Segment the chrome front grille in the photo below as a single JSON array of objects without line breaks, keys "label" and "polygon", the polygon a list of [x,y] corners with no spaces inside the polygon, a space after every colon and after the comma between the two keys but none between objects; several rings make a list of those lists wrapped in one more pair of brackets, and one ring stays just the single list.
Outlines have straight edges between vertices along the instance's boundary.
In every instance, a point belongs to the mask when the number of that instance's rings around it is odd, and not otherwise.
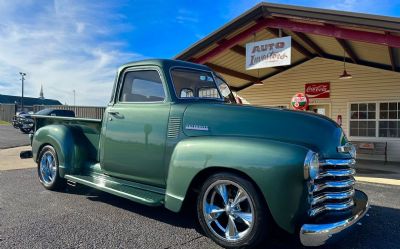
[{"label": "chrome front grille", "polygon": [[317,178],[309,183],[309,201],[310,205],[309,216],[313,217],[326,212],[335,211],[341,211],[346,210],[354,206],[353,197],[355,193],[354,187],[355,181],[354,177],[355,173],[354,165],[356,160],[352,159],[343,160],[341,159],[328,159],[320,162],[320,171]]}]

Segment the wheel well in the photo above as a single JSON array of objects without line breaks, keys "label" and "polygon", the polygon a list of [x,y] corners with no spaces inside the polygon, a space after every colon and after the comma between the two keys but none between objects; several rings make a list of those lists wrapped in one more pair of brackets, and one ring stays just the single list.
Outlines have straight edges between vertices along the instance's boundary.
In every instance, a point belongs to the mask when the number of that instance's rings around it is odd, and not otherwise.
[{"label": "wheel well", "polygon": [[45,143],[43,144],[39,147],[39,148],[37,152],[36,162],[40,161],[39,160],[39,156],[41,151],[42,151],[43,147],[47,146],[48,145],[53,146],[51,147],[55,147],[49,143]]},{"label": "wheel well", "polygon": [[261,195],[264,202],[268,209],[269,209],[267,202],[258,185],[254,181],[254,180],[245,173],[239,170],[234,169],[230,168],[220,167],[209,167],[199,172],[193,179],[190,184],[184,200],[183,207],[185,209],[193,207],[192,205],[195,205],[197,196],[198,196],[201,187],[205,180],[212,175],[217,173],[221,173],[228,172],[239,176],[244,178],[253,184],[257,191]]},{"label": "wheel well", "polygon": [[205,180],[212,175],[218,173],[223,173],[228,172],[236,175],[242,177],[252,183],[254,187],[257,192],[261,197],[262,201],[264,202],[266,214],[269,218],[269,225],[273,227],[272,231],[277,229],[278,231],[285,232],[276,222],[272,215],[268,204],[266,199],[261,190],[254,180],[244,172],[235,169],[222,167],[210,167],[201,171],[195,176],[190,184],[183,203],[181,212],[192,216],[197,212],[193,212],[193,210],[196,210],[197,198],[200,192],[201,187]]}]

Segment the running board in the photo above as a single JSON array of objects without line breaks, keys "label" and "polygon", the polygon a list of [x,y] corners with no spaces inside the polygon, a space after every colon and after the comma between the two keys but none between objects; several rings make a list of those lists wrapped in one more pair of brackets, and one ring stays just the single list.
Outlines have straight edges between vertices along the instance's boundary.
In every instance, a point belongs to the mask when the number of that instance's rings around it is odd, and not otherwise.
[{"label": "running board", "polygon": [[151,206],[160,206],[164,204],[165,193],[162,189],[156,188],[152,186],[148,186],[149,190],[146,190],[143,184],[137,184],[116,178],[104,175],[94,174],[96,175],[65,175],[65,178],[70,181],[78,183],[101,190],[102,191],[125,198],[143,204]]}]

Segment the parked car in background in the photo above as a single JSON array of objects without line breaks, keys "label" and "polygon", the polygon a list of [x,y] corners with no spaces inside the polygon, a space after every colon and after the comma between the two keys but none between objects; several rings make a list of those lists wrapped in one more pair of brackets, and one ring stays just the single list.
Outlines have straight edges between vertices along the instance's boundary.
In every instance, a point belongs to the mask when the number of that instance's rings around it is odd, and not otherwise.
[{"label": "parked car in background", "polygon": [[[23,113],[25,114],[20,114],[17,118],[16,125],[14,125],[15,128],[19,128],[22,132],[27,133],[31,133],[29,132],[33,131],[34,125],[34,121],[32,118],[30,114]],[[72,117],[76,117],[74,111],[69,110],[55,109],[44,109],[35,113],[35,115],[52,116]]]},{"label": "parked car in background", "polygon": [[74,111],[70,110],[58,109],[44,109],[35,113],[35,115],[55,116],[70,117],[75,117],[75,115]]},{"label": "parked car in background", "polygon": [[16,115],[13,116],[12,120],[12,124],[14,128],[19,129],[20,127],[19,116],[22,114],[28,114],[24,112],[17,112]]},{"label": "parked car in background", "polygon": [[12,122],[11,122],[14,128],[17,128],[15,129],[20,128],[18,126],[17,115],[14,115],[12,119]]},{"label": "parked car in background", "polygon": [[13,127],[17,129],[20,129],[27,118],[29,119],[31,114],[33,114],[33,112],[28,113],[26,112],[17,112],[15,116],[13,117],[12,122]]}]

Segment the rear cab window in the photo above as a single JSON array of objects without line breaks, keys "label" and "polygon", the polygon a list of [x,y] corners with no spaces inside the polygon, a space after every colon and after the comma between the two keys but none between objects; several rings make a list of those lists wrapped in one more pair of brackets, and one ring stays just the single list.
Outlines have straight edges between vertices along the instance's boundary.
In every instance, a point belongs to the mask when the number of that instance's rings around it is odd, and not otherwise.
[{"label": "rear cab window", "polygon": [[119,102],[160,102],[164,101],[165,97],[165,93],[163,85],[158,71],[154,70],[143,70],[141,71],[130,71],[125,73],[121,92],[119,98]]}]

